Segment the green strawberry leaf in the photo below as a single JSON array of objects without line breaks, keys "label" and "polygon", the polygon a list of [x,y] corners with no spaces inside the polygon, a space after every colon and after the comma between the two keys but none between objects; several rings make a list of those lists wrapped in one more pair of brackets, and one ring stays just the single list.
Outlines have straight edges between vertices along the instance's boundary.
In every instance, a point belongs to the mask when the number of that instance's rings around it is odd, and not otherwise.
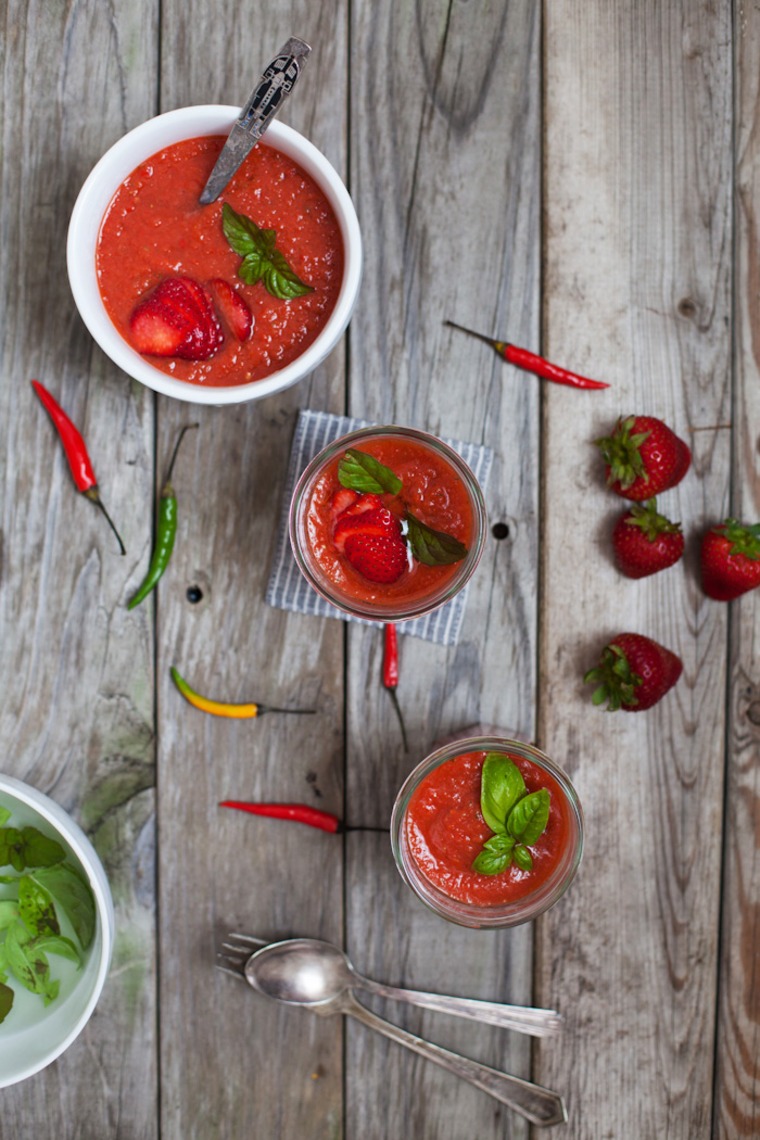
[{"label": "green strawberry leaf", "polygon": [[505,834],[497,834],[488,839],[472,865],[472,869],[481,874],[490,875],[500,874],[511,864],[514,845],[514,839]]},{"label": "green strawberry leaf", "polygon": [[527,846],[533,845],[544,831],[548,823],[551,796],[547,788],[541,788],[535,792],[528,794],[518,801],[512,809],[507,820],[507,831],[516,841]]},{"label": "green strawberry leaf", "polygon": [[381,463],[372,456],[357,449],[349,448],[338,464],[338,479],[342,487],[364,493],[380,494],[385,492],[395,495],[399,494],[402,488],[402,482],[391,469]]},{"label": "green strawberry leaf", "polygon": [[481,777],[481,811],[486,822],[493,832],[502,833],[506,831],[506,820],[511,810],[526,790],[524,780],[518,767],[510,757],[501,753],[488,753],[484,760]]},{"label": "green strawberry leaf", "polygon": [[407,511],[405,518],[407,525],[407,538],[415,558],[423,564],[432,566],[453,564],[466,557],[468,550],[458,539],[448,533],[430,528],[415,517],[411,512]]},{"label": "green strawberry leaf", "polygon": [[303,282],[292,269],[284,255],[276,246],[276,231],[272,229],[262,229],[249,217],[236,213],[228,203],[224,203],[222,214],[222,228],[229,245],[243,260],[238,268],[238,275],[246,284],[254,285],[261,281],[270,294],[282,300],[290,300],[313,291],[313,287]]}]

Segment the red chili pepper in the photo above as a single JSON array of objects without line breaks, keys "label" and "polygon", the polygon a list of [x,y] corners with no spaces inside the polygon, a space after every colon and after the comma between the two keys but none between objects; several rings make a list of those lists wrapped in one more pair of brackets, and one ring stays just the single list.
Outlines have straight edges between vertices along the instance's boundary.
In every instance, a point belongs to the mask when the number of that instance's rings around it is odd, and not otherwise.
[{"label": "red chili pepper", "polygon": [[343,830],[341,822],[334,814],[323,811],[304,804],[286,803],[262,803],[243,801],[222,801],[219,806],[238,810],[261,816],[276,818],[304,824],[316,828],[335,833]]},{"label": "red chili pepper", "polygon": [[527,350],[471,330],[452,321],[446,320],[445,324],[477,338],[488,344],[508,362],[519,368],[533,373],[544,379],[582,389],[608,389],[609,384],[584,377],[552,363],[542,357]]},{"label": "red chili pepper", "polygon": [[126,553],[123,542],[100,497],[94,472],[82,435],[54,398],[41,383],[33,379],[31,383],[37,395],[50,416],[61,440],[77,490],[97,505],[105,516],[119,544],[122,556]]},{"label": "red chili pepper", "polygon": [[390,695],[398,718],[403,740],[404,750],[408,752],[408,744],[404,721],[397,695],[397,689],[399,677],[398,654],[398,639],[396,626],[391,623],[386,623],[384,629],[383,683]]}]

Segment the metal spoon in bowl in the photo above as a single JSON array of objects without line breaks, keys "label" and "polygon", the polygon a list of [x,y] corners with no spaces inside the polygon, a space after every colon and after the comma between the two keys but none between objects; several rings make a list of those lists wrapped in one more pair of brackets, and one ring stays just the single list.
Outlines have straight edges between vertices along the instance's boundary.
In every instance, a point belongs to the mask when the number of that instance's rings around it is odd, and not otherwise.
[{"label": "metal spoon in bowl", "polygon": [[359,974],[345,954],[336,946],[318,939],[298,938],[269,944],[257,967],[267,979],[270,992],[278,985],[278,976],[284,979],[289,992],[296,990],[300,994],[296,1001],[321,1000],[342,990],[360,989],[389,999],[401,1001],[431,1010],[474,1020],[497,1027],[510,1029],[538,1037],[549,1036],[558,1033],[562,1023],[562,1016],[553,1010],[511,1005],[405,989],[376,982]]},{"label": "metal spoon in bowl", "polygon": [[566,1122],[567,1116],[564,1102],[559,1094],[523,1079],[493,1069],[427,1041],[379,1017],[358,1002],[346,980],[346,969],[336,972],[335,948],[317,941],[317,947],[330,947],[329,955],[322,949],[315,952],[312,940],[300,939],[270,944],[255,952],[245,962],[243,973],[250,985],[263,995],[290,1004],[303,1006],[322,1017],[345,1013],[399,1044],[430,1060],[503,1103],[536,1125],[550,1125]]}]

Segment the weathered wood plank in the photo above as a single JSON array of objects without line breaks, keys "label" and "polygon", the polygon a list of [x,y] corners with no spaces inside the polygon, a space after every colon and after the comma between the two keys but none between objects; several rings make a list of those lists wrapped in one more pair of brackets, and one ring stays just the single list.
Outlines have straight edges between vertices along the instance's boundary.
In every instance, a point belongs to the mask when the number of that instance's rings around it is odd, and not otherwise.
[{"label": "weathered wood plank", "polygon": [[[542,541],[541,740],[574,777],[586,808],[588,843],[579,881],[540,926],[538,970],[539,997],[561,994],[573,1017],[564,1046],[544,1054],[541,1078],[569,1092],[573,1136],[656,1135],[704,1137],[710,1129],[722,818],[726,609],[704,599],[696,579],[693,543],[707,516],[726,507],[730,440],[724,431],[694,435],[695,466],[680,486],[661,497],[660,506],[684,524],[690,550],[683,564],[639,583],[622,580],[611,564],[607,535],[622,505],[607,493],[592,443],[623,412],[659,414],[681,434],[725,420],[730,401],[731,101],[730,4],[690,7],[559,3],[546,6],[546,268],[544,308],[547,355],[612,383],[609,393],[546,392],[544,455],[565,454],[565,463],[546,463]],[[623,627],[649,634],[682,654],[686,671],[676,690],[658,707],[639,715],[607,715],[591,708],[580,680],[606,639]]]},{"label": "weathered wood plank", "polygon": [[[730,685],[725,866],[716,1064],[715,1135],[723,1139],[756,1136],[760,1130],[760,994],[757,967],[760,938],[760,850],[757,821],[760,816],[760,715],[757,653],[760,610],[756,594],[750,593],[733,605],[730,630]],[[734,455],[730,513],[750,523],[760,516],[760,484],[757,466],[757,426],[760,416],[757,386],[758,340],[757,294],[758,234],[757,200],[760,151],[758,144],[758,36],[760,29],[757,10],[738,5],[735,24],[736,218],[735,250],[736,382],[733,412]]]},{"label": "weathered wood plank", "polygon": [[[264,1136],[337,1137],[342,1129],[342,1024],[271,1004],[213,968],[214,936],[235,928],[267,936],[307,934],[342,940],[342,839],[218,809],[222,798],[311,801],[341,813],[343,776],[343,641],[341,624],[284,614],[265,606],[264,593],[275,544],[283,485],[297,407],[310,406],[341,411],[344,403],[344,350],[341,346],[309,380],[278,397],[241,407],[192,409],[159,400],[159,456],[168,456],[179,424],[197,419],[201,427],[185,443],[176,481],[181,523],[173,561],[158,596],[160,912],[162,1044],[162,1137]],[[309,136],[340,171],[346,171],[346,6],[258,4],[254,20],[239,22],[231,38],[229,23],[203,3],[163,4],[163,43],[172,46],[162,57],[162,109],[205,102],[242,105],[271,55],[291,33],[314,45],[304,75],[280,118]],[[223,722],[189,709],[174,688],[168,674],[172,663],[200,690],[225,699],[318,707],[316,717],[268,717],[259,722]],[[204,596],[199,604],[188,602],[187,587],[198,584]],[[195,1041],[188,1037],[189,1018],[204,1031]]]},{"label": "weathered wood plank", "polygon": [[[407,772],[445,736],[478,722],[533,734],[535,694],[539,391],[482,345],[442,326],[446,317],[535,346],[538,338],[539,184],[539,6],[365,3],[355,5],[351,44],[352,70],[352,187],[366,242],[365,277],[351,332],[350,413],[370,420],[415,425],[442,436],[483,443],[495,452],[487,492],[489,523],[508,522],[509,539],[490,539],[471,588],[460,644],[449,649],[401,636],[399,697],[409,731],[410,753],[404,754],[391,706],[381,684],[382,638],[378,630],[348,628],[348,715],[347,813],[352,826],[387,829],[394,797]],[[458,929],[429,913],[410,895],[393,868],[387,833],[354,832],[347,847],[347,924],[350,953],[375,976],[448,992],[480,994],[515,1002],[530,1000],[530,929],[499,933]],[[357,1026],[347,1031],[347,1136],[525,1136],[525,1122],[483,1095]],[[530,1071],[528,1039],[491,1033],[471,1024],[389,1006],[385,1014],[455,1050],[517,1073]]]},{"label": "weathered wood plank", "polygon": [[[2,609],[0,613],[0,678],[4,695],[0,724],[4,770],[47,792],[83,825],[103,858],[113,891],[117,918],[114,964],[100,1005],[80,1039],[53,1065],[30,1080],[3,1091],[2,1130],[6,1135],[151,1137],[157,1127],[157,1066],[153,862],[154,785],[153,659],[145,628],[124,611],[125,590],[147,522],[152,482],[152,403],[138,386],[131,387],[94,347],[75,309],[66,278],[65,235],[74,199],[91,166],[118,136],[153,111],[156,89],[153,5],[131,5],[113,14],[100,5],[4,4],[2,61],[4,100],[0,210],[0,271],[3,329],[0,399],[3,430],[2,501]],[[122,559],[102,516],[76,491],[55,432],[28,384],[31,376],[42,380],[83,430],[108,507],[123,534],[129,554]]]}]

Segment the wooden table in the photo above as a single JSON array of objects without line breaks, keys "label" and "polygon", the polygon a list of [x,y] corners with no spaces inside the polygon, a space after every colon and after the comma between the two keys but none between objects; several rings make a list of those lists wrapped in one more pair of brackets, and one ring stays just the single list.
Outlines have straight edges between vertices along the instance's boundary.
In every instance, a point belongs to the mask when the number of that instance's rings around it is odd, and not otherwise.
[{"label": "wooden table", "polygon": [[[492,1065],[534,1077],[565,1094],[570,1120],[555,1133],[576,1139],[747,1137],[760,1135],[760,675],[760,592],[727,606],[704,598],[696,569],[699,533],[730,513],[752,522],[760,515],[758,252],[760,16],[756,5],[492,0],[488,5],[405,0],[115,3],[8,0],[4,8],[1,230],[3,482],[0,665],[2,769],[46,791],[80,820],[105,862],[119,922],[112,972],[87,1031],[53,1066],[0,1097],[0,1135],[68,1138],[462,1140],[528,1136],[524,1122],[483,1095],[362,1028],[268,1003],[213,967],[216,938],[231,927],[265,936],[315,935],[344,944],[358,968],[381,980],[485,998],[557,1005],[568,1022],[562,1039],[531,1047],[530,1039],[379,1001],[376,1008],[412,1030]],[[345,341],[307,381],[280,396],[237,407],[200,409],[156,397],[118,371],[91,341],[70,297],[65,268],[66,223],[82,182],[97,159],[121,134],[158,112],[193,103],[242,103],[271,52],[291,33],[314,45],[307,72],[282,118],[308,135],[346,177],[363,229],[366,263],[360,299]],[[264,601],[292,432],[300,406],[407,424],[492,447],[496,459],[487,490],[490,536],[455,648],[402,637],[400,695],[411,739],[406,755],[381,677],[378,630],[272,610]],[[391,803],[404,776],[436,741],[477,722],[532,737],[571,773],[585,805],[588,842],[580,875],[564,899],[533,926],[495,933],[450,927],[417,904],[394,869],[387,834]],[[593,440],[629,411],[662,416],[694,447],[692,471],[660,504],[684,523],[688,552],[679,566],[639,583],[621,578],[610,560],[609,529],[622,504],[606,488]],[[684,677],[659,706],[638,716],[594,710],[581,678],[609,636],[627,627],[653,636],[682,655]],[[33,376],[46,383],[85,432],[107,505],[125,537],[128,555],[120,558],[102,517],[74,490],[61,449],[28,384]],[[128,613],[125,604],[149,561],[155,502],[177,428],[197,417],[174,474],[181,515],[174,558],[152,602]],[[537,381],[442,324],[446,317],[504,337],[612,385],[588,394]],[[170,665],[212,696],[317,704],[318,716],[229,723],[193,711],[171,685]],[[219,810],[223,797],[310,800],[343,816],[350,830],[338,838]]]}]

